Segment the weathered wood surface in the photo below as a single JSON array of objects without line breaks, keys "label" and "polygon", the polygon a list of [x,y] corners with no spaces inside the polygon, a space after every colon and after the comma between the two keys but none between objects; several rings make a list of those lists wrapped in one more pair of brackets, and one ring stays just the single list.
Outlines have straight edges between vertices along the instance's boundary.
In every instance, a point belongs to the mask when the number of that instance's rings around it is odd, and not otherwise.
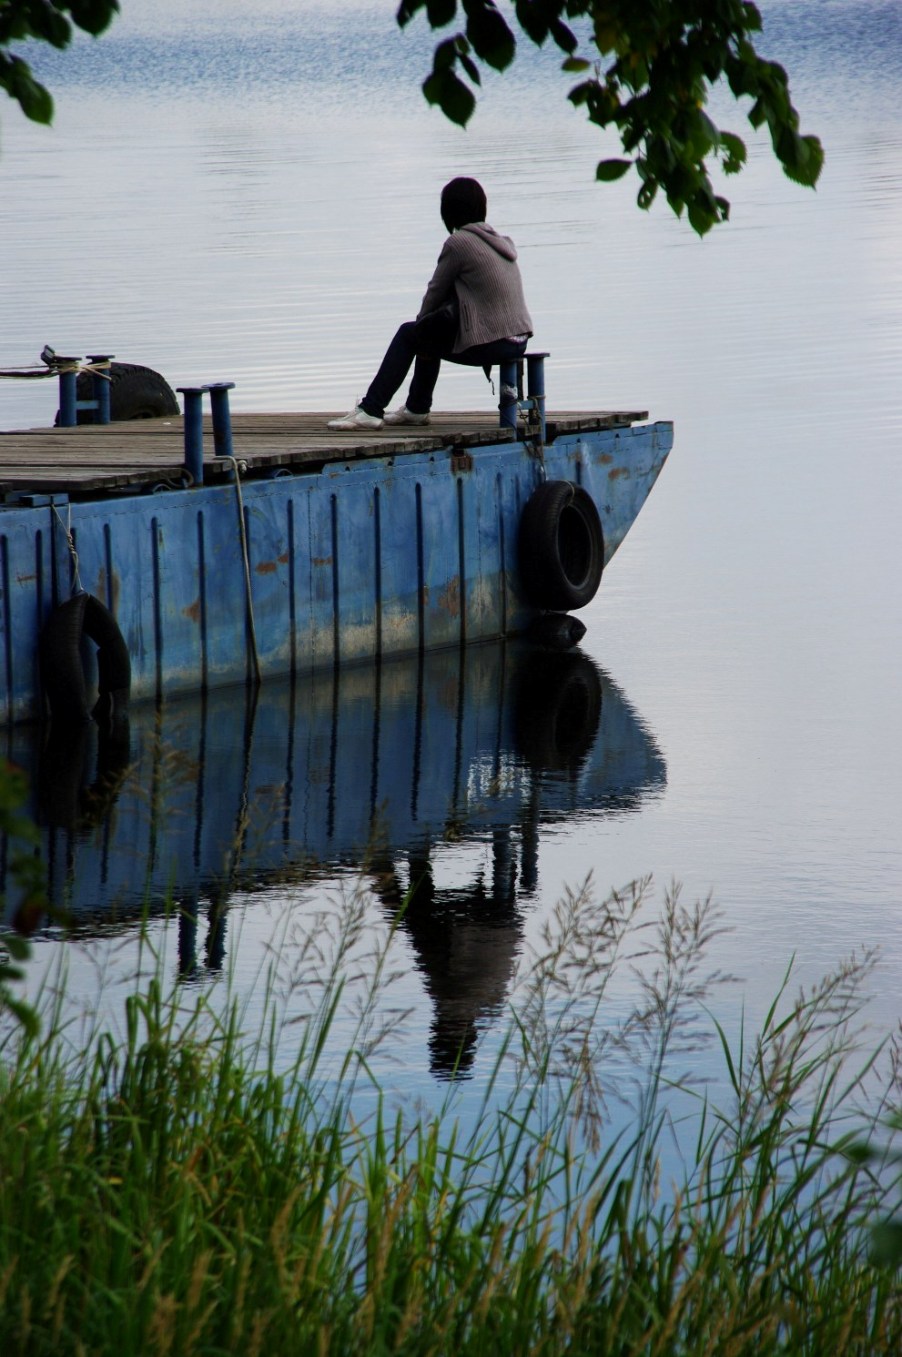
[{"label": "weathered wood surface", "polygon": [[[0,432],[0,496],[32,492],[84,495],[102,491],[140,490],[161,483],[178,483],[184,468],[183,420],[178,416],[159,420]],[[232,414],[233,455],[245,463],[250,474],[275,468],[316,469],[328,463],[453,448],[470,449],[515,440],[514,431],[499,427],[495,412],[435,413],[427,427],[384,426],[381,430],[334,431],[326,426],[336,412],[307,412],[303,413]],[[576,412],[548,413],[547,434],[549,442],[560,434],[627,426],[648,417],[645,411]],[[212,482],[230,474],[230,466],[214,456],[211,416],[204,415],[204,478]]]}]

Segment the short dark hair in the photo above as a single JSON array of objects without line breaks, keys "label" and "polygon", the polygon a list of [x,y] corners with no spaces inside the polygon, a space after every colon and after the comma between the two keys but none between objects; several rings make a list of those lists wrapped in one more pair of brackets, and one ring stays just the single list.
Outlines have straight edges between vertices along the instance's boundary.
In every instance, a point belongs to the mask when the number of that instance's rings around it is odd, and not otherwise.
[{"label": "short dark hair", "polygon": [[485,221],[487,209],[486,195],[481,185],[474,178],[458,177],[446,184],[441,195],[441,217],[449,232],[471,223]]}]

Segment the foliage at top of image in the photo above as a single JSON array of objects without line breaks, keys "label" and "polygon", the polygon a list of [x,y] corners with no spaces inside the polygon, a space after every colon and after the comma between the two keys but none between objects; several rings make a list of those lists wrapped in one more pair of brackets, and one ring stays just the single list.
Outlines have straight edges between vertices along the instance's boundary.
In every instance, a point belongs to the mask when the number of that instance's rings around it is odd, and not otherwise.
[{"label": "foliage at top of image", "polygon": [[[706,110],[712,88],[727,86],[736,100],[750,100],[746,115],[753,129],[767,127],[776,158],[792,181],[814,188],[821,172],[825,153],[817,136],[801,134],[784,67],[763,57],[755,46],[763,27],[760,9],[748,0],[506,0],[502,7],[493,0],[401,0],[396,17],[402,28],[421,12],[434,30],[462,25],[439,42],[423,89],[426,99],[457,124],[465,126],[475,111],[481,64],[503,73],[516,58],[519,38],[540,47],[551,41],[564,55],[562,71],[578,79],[567,96],[601,130],[618,136],[624,155],[599,160],[595,176],[602,182],[613,181],[634,170],[640,181],[637,204],[647,210],[661,190],[672,210],[701,235],[729,217],[730,201],[714,191],[709,170],[716,161],[725,175],[737,173],[747,160],[747,146],[736,133],[717,126]],[[0,84],[32,120],[48,124],[53,118],[53,96],[34,76],[26,59],[9,47],[29,39],[67,48],[77,27],[95,36],[105,30],[120,9],[116,0],[0,0]]]},{"label": "foliage at top of image", "polygon": [[[714,192],[709,173],[711,161],[718,161],[724,174],[736,174],[746,162],[746,145],[737,134],[718,127],[705,110],[712,87],[724,81],[736,100],[749,99],[748,119],[753,128],[767,127],[775,154],[790,180],[814,188],[825,156],[819,138],[799,132],[799,116],[791,100],[786,70],[760,55],[754,42],[762,30],[761,12],[750,0],[513,0],[511,20],[521,36],[540,47],[550,39],[564,54],[563,72],[580,77],[567,96],[597,127],[617,133],[626,157],[601,159],[595,176],[609,182],[634,169],[639,178],[638,205],[647,210],[661,189],[677,217],[684,213],[699,236],[729,217],[730,201]],[[422,86],[426,98],[454,122],[465,126],[475,110],[481,63],[502,72],[509,67],[517,54],[517,35],[493,0],[414,0],[401,0],[397,22],[403,27],[421,10],[434,30],[454,24],[461,9],[464,26],[441,41],[435,49],[432,71]],[[579,20],[581,40],[565,20]]]},{"label": "foliage at top of image", "polygon": [[27,62],[20,55],[9,52],[9,45],[31,39],[45,42],[61,50],[70,44],[74,32],[73,25],[94,36],[103,33],[119,10],[118,0],[6,0],[0,0],[0,87],[18,102],[26,116],[34,121],[46,124],[52,121],[54,108],[52,97],[47,89],[35,79]]}]

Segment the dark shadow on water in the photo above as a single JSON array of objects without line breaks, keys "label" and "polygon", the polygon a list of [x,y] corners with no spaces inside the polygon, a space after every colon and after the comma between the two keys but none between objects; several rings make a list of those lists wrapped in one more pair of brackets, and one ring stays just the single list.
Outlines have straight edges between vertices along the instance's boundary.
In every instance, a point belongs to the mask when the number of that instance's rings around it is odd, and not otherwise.
[{"label": "dark shadow on water", "polygon": [[[523,910],[537,894],[539,845],[544,828],[570,820],[635,810],[665,788],[665,763],[654,741],[614,683],[583,653],[510,643],[478,646],[264,684],[254,698],[240,688],[133,707],[128,721],[109,733],[92,726],[47,734],[24,726],[7,731],[8,756],[31,773],[50,901],[79,938],[136,927],[143,914],[179,908],[179,972],[187,981],[221,970],[226,961],[228,904],[236,891],[271,891],[333,878],[336,869],[359,869],[387,914],[406,935],[433,1009],[429,1061],[438,1076],[468,1072],[481,1028],[503,1009],[522,941]],[[437,850],[489,844],[491,868],[474,869],[466,885],[442,886]],[[14,923],[18,903],[11,888],[5,918]],[[6,851],[0,844],[0,889]]]}]

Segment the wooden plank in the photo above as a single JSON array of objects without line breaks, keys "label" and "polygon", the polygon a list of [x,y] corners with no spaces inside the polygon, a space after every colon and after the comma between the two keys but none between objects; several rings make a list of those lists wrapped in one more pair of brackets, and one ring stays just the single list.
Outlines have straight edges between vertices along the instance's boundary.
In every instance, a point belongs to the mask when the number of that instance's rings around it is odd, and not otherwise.
[{"label": "wooden plank", "polygon": [[[0,433],[0,493],[64,491],[83,495],[97,491],[148,488],[158,481],[179,480],[184,465],[183,422],[181,416],[158,420],[113,423],[106,426],[82,425],[71,428],[44,428]],[[335,412],[307,411],[303,412],[239,413],[232,414],[233,452],[253,472],[279,467],[316,468],[334,462],[481,446],[513,441],[517,435],[512,429],[499,427],[496,411],[435,412],[428,427],[385,426],[378,430],[335,431],[327,427]],[[566,411],[547,414],[548,437],[628,425],[647,418],[645,411]],[[204,480],[215,481],[230,475],[230,467],[213,453],[212,420],[205,414]]]}]

